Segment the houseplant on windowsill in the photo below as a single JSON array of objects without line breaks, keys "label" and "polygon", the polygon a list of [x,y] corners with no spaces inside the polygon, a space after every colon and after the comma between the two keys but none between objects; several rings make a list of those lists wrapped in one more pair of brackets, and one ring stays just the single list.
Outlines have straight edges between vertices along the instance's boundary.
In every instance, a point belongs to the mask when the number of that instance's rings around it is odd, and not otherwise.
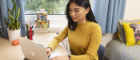
[{"label": "houseplant on windowsill", "polygon": [[[20,7],[18,7],[18,11],[17,12],[16,5],[16,4],[14,0],[11,0],[13,4],[13,7],[11,11],[10,8],[7,8],[9,16],[8,15],[9,21],[10,22],[2,20],[6,23],[7,27],[8,26],[7,30],[8,32],[9,40],[12,41],[18,38],[16,37],[21,34],[20,33],[21,20],[18,20],[18,19],[20,12]],[[15,16],[14,14],[15,12]]]}]

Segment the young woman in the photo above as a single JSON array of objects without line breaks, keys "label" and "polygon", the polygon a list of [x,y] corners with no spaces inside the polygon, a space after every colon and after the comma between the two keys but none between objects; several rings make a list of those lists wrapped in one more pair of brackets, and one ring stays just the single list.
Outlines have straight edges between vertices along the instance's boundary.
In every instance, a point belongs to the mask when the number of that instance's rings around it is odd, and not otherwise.
[{"label": "young woman", "polygon": [[95,18],[91,9],[91,7],[89,1],[90,0],[69,0],[69,1],[66,8],[66,13],[68,20],[68,24],[62,32],[57,36],[53,38],[49,44],[47,49],[46,50],[48,55],[50,55],[52,50],[65,38],[68,37],[69,45],[70,43],[70,48],[72,55],[57,56],[51,59],[52,60],[98,60],[98,56],[97,52],[102,38],[101,28],[97,23],[95,20]]}]

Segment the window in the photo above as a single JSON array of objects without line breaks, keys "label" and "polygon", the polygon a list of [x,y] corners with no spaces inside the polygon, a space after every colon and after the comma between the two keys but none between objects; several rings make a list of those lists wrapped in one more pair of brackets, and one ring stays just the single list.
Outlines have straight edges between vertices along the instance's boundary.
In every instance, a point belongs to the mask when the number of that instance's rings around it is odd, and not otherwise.
[{"label": "window", "polygon": [[67,4],[69,0],[23,0],[24,2],[24,14],[28,15],[32,15],[36,14],[37,11],[41,11],[40,10],[39,8],[43,6],[47,12],[47,14],[52,14],[50,15],[57,14],[65,14],[65,10],[66,4]]}]

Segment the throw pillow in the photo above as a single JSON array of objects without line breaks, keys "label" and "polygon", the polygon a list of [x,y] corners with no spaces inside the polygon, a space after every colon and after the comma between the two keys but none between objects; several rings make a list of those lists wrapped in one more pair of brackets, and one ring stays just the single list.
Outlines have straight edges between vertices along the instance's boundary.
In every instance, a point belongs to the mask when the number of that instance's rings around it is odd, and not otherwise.
[{"label": "throw pillow", "polygon": [[125,34],[124,27],[123,29],[122,23],[133,23],[140,22],[140,20],[118,20],[118,22],[117,26],[119,33],[118,31],[118,36],[121,43],[126,43]]},{"label": "throw pillow", "polygon": [[[127,23],[122,23],[123,27],[124,27],[126,40],[126,45],[129,46],[140,44],[140,42],[138,42],[140,38],[138,35],[138,34],[136,30],[140,31],[137,29],[140,29],[139,26],[140,28],[140,21],[139,23],[138,21],[139,24],[135,24]],[[137,34],[135,34],[136,32]]]}]

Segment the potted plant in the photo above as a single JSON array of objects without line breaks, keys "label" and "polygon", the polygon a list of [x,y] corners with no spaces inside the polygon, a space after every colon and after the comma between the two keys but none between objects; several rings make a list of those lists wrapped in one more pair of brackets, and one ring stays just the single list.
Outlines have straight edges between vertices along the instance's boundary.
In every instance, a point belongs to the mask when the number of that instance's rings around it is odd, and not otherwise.
[{"label": "potted plant", "polygon": [[[20,32],[21,20],[18,20],[18,19],[20,12],[20,8],[19,6],[17,11],[16,6],[16,4],[14,0],[11,0],[13,4],[13,7],[11,11],[10,8],[7,8],[9,16],[8,15],[9,21],[10,22],[2,20],[6,23],[7,27],[8,26],[7,30],[8,32],[9,40],[12,41],[16,39],[17,39],[17,35],[20,35]],[[15,12],[15,16],[14,14]]]}]

